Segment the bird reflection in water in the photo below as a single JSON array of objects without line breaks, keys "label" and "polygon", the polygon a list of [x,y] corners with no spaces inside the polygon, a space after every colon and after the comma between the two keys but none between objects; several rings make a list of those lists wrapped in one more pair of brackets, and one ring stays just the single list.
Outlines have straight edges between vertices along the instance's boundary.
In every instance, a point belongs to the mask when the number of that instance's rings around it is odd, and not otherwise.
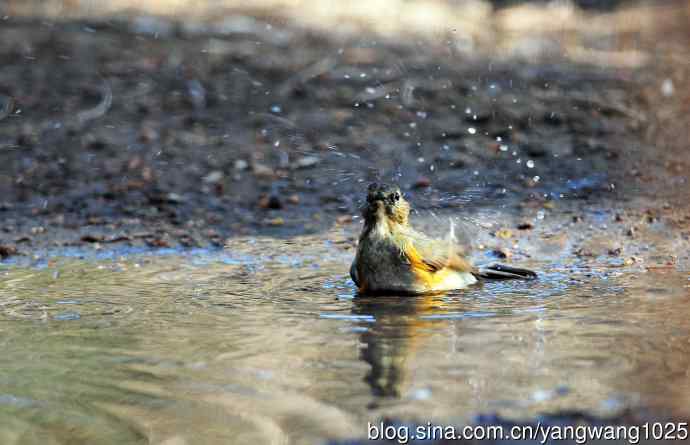
[{"label": "bird reflection in water", "polygon": [[373,297],[359,296],[355,298],[352,312],[356,315],[366,315],[374,317],[375,322],[367,326],[367,330],[362,332],[360,339],[362,344],[360,356],[371,367],[364,379],[371,389],[372,396],[386,398],[401,398],[409,384],[410,368],[417,351],[426,338],[438,330],[438,322],[424,317],[445,312],[443,295],[425,295],[412,297],[388,296],[379,296]]}]

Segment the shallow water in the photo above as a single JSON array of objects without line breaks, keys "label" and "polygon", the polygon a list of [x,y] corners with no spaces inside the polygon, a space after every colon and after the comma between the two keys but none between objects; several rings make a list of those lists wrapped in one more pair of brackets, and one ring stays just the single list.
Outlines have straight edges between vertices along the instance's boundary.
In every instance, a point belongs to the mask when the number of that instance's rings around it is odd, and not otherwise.
[{"label": "shallow water", "polygon": [[628,407],[646,407],[682,416],[690,416],[690,323],[686,314],[690,298],[688,273],[671,268],[646,271],[633,267],[586,267],[582,264],[528,264],[542,272],[538,282],[493,282],[461,292],[434,297],[357,297],[346,274],[352,255],[351,243],[314,237],[288,239],[235,239],[229,251],[162,251],[157,254],[129,252],[94,254],[62,251],[59,257],[30,264],[2,265],[0,269],[0,444],[116,443],[217,444],[237,443],[318,443],[328,438],[362,437],[366,432],[366,422],[388,417],[445,423],[470,422],[478,413],[496,413],[518,419],[571,408],[601,415],[615,414]]}]

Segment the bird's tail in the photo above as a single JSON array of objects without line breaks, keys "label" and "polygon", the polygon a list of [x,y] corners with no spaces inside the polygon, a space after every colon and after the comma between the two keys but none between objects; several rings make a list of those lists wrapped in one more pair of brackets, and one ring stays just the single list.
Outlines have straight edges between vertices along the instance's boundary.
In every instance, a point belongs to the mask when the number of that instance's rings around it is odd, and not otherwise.
[{"label": "bird's tail", "polygon": [[496,263],[489,265],[480,267],[477,274],[479,277],[487,279],[536,279],[537,275],[535,272],[527,269],[509,266],[502,264]]}]

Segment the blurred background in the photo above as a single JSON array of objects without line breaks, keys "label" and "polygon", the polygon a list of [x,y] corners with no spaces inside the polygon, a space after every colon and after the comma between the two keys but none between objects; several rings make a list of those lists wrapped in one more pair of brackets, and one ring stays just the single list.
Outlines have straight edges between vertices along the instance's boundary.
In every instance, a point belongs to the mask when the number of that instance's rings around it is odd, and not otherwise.
[{"label": "blurred background", "polygon": [[[304,233],[355,217],[364,182],[379,178],[399,182],[424,204],[433,208],[491,204],[503,196],[514,204],[525,198],[610,191],[613,173],[632,173],[627,189],[648,190],[637,183],[641,175],[663,176],[649,166],[681,171],[686,146],[688,1],[503,1],[357,0],[349,1],[116,0],[8,1],[0,4],[0,98],[3,110],[0,126],[0,186],[8,244],[41,242],[46,224],[71,234],[76,228],[88,240],[114,240],[165,246],[220,244],[225,237],[243,232]],[[135,239],[124,233],[146,224],[160,227],[162,235]]]}]

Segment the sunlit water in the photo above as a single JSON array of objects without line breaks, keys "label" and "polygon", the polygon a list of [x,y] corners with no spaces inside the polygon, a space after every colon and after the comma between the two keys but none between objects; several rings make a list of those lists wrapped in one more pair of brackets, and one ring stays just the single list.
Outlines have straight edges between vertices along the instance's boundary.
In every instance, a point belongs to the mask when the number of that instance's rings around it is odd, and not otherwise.
[{"label": "sunlit water", "polygon": [[313,238],[234,240],[228,251],[164,252],[160,254],[100,255],[2,266],[0,270],[0,444],[151,443],[182,444],[275,443],[319,443],[328,438],[363,437],[367,423],[384,417],[460,424],[480,413],[496,413],[517,419],[569,409],[583,410],[598,415],[614,414],[627,407],[650,407],[682,416],[690,414],[690,335],[688,274],[670,268],[644,272],[634,268],[591,268],[576,264],[529,264],[542,271],[538,282],[494,282],[462,292],[441,296],[410,298],[390,297],[364,298],[356,296],[346,273],[353,253],[350,242]]}]

